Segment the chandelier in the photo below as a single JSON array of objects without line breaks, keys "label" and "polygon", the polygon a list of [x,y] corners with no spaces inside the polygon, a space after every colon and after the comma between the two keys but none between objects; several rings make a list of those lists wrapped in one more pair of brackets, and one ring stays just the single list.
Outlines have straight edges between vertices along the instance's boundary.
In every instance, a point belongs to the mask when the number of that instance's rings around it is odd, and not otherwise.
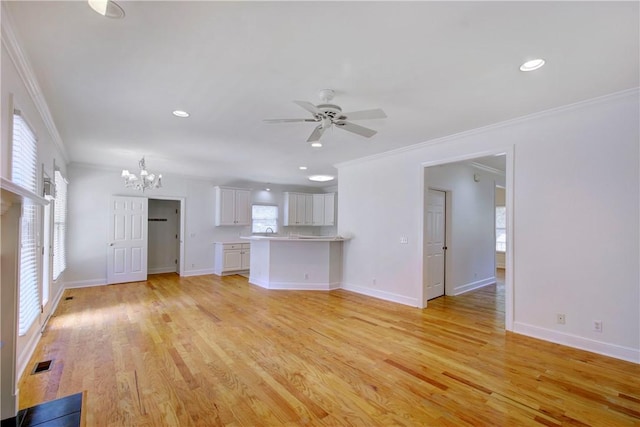
[{"label": "chandelier", "polygon": [[126,188],[132,188],[143,191],[150,189],[162,187],[161,179],[163,178],[161,174],[156,175],[147,171],[145,163],[145,158],[143,157],[139,162],[140,171],[138,176],[129,172],[127,169],[123,169],[121,176],[124,180]]}]

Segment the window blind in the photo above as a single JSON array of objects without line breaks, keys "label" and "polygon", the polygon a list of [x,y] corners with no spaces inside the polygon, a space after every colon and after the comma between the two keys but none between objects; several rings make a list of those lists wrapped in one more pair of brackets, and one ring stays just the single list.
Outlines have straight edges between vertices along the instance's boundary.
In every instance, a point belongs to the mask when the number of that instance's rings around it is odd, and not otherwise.
[{"label": "window blind", "polygon": [[[29,201],[24,201],[22,208],[19,277],[19,322],[18,333],[21,337],[26,333],[37,317],[40,311],[40,300],[38,283],[37,246],[37,206]],[[13,116],[12,155],[11,169],[13,182],[37,194],[37,142],[33,132],[17,110]]]},{"label": "window blind", "polygon": [[67,182],[59,170],[56,170],[54,179],[56,191],[55,194],[53,250],[53,278],[55,281],[66,268],[66,228],[67,206]]}]

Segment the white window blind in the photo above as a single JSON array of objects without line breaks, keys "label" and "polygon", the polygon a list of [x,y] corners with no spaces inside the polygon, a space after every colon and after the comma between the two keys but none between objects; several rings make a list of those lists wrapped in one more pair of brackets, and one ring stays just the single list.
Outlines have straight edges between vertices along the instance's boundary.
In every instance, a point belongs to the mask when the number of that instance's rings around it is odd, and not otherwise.
[{"label": "white window blind", "polygon": [[278,231],[277,223],[278,217],[278,206],[270,205],[252,205],[252,233],[277,233]]},{"label": "white window blind", "polygon": [[56,191],[55,194],[53,250],[53,277],[55,281],[66,268],[66,247],[65,243],[66,239],[67,196],[67,183],[60,171],[56,170],[54,179]]},{"label": "white window blind", "polygon": [[[37,206],[28,201],[24,201],[22,209],[21,228],[20,262],[19,269],[19,323],[18,332],[21,337],[26,333],[37,317],[40,311],[40,300],[38,282],[37,249]],[[17,110],[13,116],[12,155],[11,169],[13,182],[37,194],[37,142],[33,132]]]}]

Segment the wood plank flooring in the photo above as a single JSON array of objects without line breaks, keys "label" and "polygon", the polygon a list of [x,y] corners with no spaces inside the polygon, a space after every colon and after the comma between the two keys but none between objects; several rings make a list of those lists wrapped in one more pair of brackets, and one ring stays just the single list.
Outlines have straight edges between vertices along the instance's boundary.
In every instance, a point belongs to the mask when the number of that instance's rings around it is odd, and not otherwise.
[{"label": "wood plank flooring", "polygon": [[30,364],[53,358],[52,370],[32,376],[28,371],[19,382],[21,408],[86,390],[83,412],[88,426],[340,426],[344,425],[365,426],[498,426],[559,425],[625,426],[640,425],[640,365],[629,363],[505,332],[501,285],[495,285],[458,297],[444,297],[431,301],[425,311],[340,290],[328,292],[269,291],[249,284],[242,276],[205,276],[181,278],[174,274],[153,275],[145,282],[67,290],[47,327]]}]

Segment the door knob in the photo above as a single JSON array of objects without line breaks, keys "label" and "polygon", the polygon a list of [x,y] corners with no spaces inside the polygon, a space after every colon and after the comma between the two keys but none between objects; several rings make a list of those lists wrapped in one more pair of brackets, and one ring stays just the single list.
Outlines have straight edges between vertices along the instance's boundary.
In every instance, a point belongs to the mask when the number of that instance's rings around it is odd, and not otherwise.
[{"label": "door knob", "polygon": [[110,243],[109,246],[114,246],[114,243]]}]

